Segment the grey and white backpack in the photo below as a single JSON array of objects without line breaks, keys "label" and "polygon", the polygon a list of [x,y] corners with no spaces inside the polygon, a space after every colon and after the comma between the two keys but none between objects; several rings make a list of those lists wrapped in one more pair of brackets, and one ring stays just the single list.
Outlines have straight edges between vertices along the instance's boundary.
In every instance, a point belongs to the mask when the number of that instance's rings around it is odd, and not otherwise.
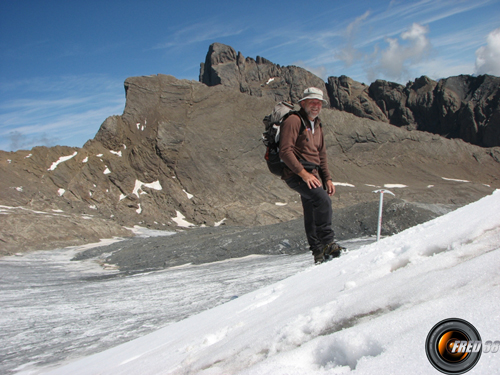
[{"label": "grey and white backpack", "polygon": [[279,155],[280,128],[285,119],[292,114],[298,115],[301,120],[302,125],[300,133],[301,134],[305,128],[305,126],[302,118],[294,108],[294,106],[291,102],[282,101],[275,106],[271,114],[264,117],[263,122],[265,127],[265,131],[263,134],[263,142],[266,147],[265,159],[267,163],[269,170],[274,174],[281,177],[283,173],[284,163],[280,158]]}]

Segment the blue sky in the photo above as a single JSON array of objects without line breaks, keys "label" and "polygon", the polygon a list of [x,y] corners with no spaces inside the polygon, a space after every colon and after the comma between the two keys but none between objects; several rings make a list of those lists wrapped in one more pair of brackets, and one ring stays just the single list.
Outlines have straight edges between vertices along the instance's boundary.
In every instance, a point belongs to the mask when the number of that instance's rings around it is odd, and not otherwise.
[{"label": "blue sky", "polygon": [[209,45],[214,42],[228,44],[247,57],[262,56],[277,64],[302,66],[323,78],[344,75],[368,84],[379,78],[403,84],[423,75],[436,79],[462,74],[500,74],[500,0],[340,1],[330,0],[274,2],[256,0],[252,2],[220,1],[105,1],[16,0],[0,2],[0,149],[8,151],[30,148],[37,145],[52,146],[57,144],[80,147],[95,134],[106,117],[123,113],[125,101],[123,82],[127,77],[162,73],[181,78],[198,80],[200,62],[204,61]]}]

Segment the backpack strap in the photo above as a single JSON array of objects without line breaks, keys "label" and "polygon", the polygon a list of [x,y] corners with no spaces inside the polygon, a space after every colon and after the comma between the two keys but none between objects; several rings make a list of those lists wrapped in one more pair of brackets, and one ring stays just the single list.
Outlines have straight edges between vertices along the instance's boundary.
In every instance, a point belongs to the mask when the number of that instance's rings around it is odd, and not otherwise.
[{"label": "backpack strap", "polygon": [[306,128],[305,120],[303,118],[300,114],[299,111],[291,111],[285,115],[282,119],[281,123],[282,123],[291,115],[297,115],[301,121],[301,127],[299,133],[300,136]]}]

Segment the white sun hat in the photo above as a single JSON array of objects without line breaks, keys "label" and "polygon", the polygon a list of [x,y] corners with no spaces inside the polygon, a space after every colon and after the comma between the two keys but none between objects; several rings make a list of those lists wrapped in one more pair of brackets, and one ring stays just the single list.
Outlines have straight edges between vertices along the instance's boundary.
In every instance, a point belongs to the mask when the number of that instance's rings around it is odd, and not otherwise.
[{"label": "white sun hat", "polygon": [[300,102],[304,100],[311,99],[317,99],[323,101],[326,105],[327,101],[323,98],[323,92],[322,90],[315,87],[310,87],[305,90],[304,89],[303,97],[298,101]]}]

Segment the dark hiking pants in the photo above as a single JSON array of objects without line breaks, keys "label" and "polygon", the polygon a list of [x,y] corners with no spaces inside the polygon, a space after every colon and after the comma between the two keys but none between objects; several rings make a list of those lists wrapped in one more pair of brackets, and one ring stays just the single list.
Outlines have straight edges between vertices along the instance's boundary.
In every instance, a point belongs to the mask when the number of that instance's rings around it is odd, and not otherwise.
[{"label": "dark hiking pants", "polygon": [[286,180],[287,185],[292,189],[296,191],[300,194],[303,208],[304,218],[304,225],[308,243],[313,254],[324,246],[334,241],[334,232],[331,225],[332,219],[332,211],[331,200],[327,192],[321,187],[310,189],[304,181],[298,175]]}]

